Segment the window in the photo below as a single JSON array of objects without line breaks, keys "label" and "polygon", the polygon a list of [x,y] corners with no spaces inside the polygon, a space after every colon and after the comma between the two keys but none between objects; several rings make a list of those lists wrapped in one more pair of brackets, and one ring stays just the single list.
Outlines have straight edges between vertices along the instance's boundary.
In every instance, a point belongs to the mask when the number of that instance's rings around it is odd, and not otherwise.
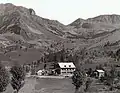
[{"label": "window", "polygon": [[71,67],[71,65],[68,66]]},{"label": "window", "polygon": [[66,65],[63,66],[66,67]]}]

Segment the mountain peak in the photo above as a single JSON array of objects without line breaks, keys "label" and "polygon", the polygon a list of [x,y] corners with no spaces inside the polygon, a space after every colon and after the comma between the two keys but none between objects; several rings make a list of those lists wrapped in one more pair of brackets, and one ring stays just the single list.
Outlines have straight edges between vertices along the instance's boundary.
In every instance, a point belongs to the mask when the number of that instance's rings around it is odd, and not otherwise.
[{"label": "mountain peak", "polygon": [[[16,6],[10,3],[6,3],[8,4],[0,4],[0,34],[6,34],[7,37],[12,37],[13,39],[13,35],[19,37],[19,39],[25,41],[25,40],[28,41],[35,41],[39,39],[53,39],[58,40],[56,39],[61,39],[63,34],[65,34],[61,31],[66,28],[65,27],[65,26],[57,21],[55,20],[51,20],[43,18],[40,17],[36,15],[35,11],[31,8],[27,8],[20,6]],[[9,35],[7,34],[5,33],[9,33]]]},{"label": "mountain peak", "polygon": [[102,15],[92,18],[88,18],[87,21],[100,22],[106,23],[115,24],[120,23],[120,15],[113,14],[111,15]]},{"label": "mountain peak", "polygon": [[120,15],[114,14],[110,15],[102,15],[91,18],[89,18],[86,20],[79,18],[70,24],[69,25],[69,26],[73,26],[78,27],[84,23],[87,23],[85,22],[89,23],[93,23],[93,22],[97,23],[101,23],[102,21],[102,23],[113,24],[119,24],[120,22]]},{"label": "mountain peak", "polygon": [[82,24],[85,20],[81,18],[79,18],[70,24],[68,25],[73,26],[78,26]]},{"label": "mountain peak", "polygon": [[17,11],[18,12],[21,14],[25,15],[29,15],[30,14],[35,15],[35,11],[31,8],[27,9],[27,8],[21,6],[17,6],[11,3],[8,3],[4,4],[0,4],[0,15],[10,14]]}]

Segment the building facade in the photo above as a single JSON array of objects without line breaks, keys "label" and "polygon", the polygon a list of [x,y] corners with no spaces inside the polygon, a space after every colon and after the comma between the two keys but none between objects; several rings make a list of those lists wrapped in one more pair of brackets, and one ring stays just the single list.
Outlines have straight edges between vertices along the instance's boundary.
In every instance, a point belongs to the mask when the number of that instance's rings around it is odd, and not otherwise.
[{"label": "building facade", "polygon": [[58,63],[58,64],[60,68],[60,75],[65,76],[72,76],[74,71],[75,71],[76,68],[74,64],[72,63],[74,62],[63,63],[65,62],[62,62]]}]

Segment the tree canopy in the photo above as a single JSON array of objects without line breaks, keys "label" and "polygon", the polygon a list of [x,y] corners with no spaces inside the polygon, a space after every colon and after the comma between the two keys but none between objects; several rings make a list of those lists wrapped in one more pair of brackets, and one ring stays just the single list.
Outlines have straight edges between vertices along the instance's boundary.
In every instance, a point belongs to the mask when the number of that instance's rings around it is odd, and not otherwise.
[{"label": "tree canopy", "polygon": [[22,86],[23,88],[25,76],[25,72],[23,67],[19,65],[16,65],[12,67],[10,71],[12,75],[12,77],[11,84],[14,90],[17,90],[17,93],[21,88]]},{"label": "tree canopy", "polygon": [[2,92],[6,90],[7,85],[8,85],[10,80],[9,79],[9,75],[7,71],[4,66],[0,63],[0,92]]},{"label": "tree canopy", "polygon": [[73,84],[76,88],[76,89],[80,88],[83,83],[85,79],[85,73],[84,73],[81,71],[80,70],[76,70],[73,75],[72,78]]}]

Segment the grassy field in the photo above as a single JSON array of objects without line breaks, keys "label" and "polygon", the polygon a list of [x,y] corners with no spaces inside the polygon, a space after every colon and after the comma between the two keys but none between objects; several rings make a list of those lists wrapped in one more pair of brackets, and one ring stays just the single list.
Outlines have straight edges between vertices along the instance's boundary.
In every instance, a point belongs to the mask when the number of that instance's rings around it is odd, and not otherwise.
[{"label": "grassy field", "polygon": [[39,92],[44,93],[74,93],[74,85],[73,87],[71,79],[39,79],[38,78],[37,83],[35,86],[35,91],[36,89],[37,93],[41,93]]},{"label": "grassy field", "polygon": [[[51,78],[47,79],[49,78],[44,79],[38,78],[39,79],[33,78],[28,78],[27,77],[26,82],[24,86],[19,92],[20,93],[74,93],[75,90],[73,84],[72,86],[72,82],[71,79],[65,78],[67,79],[53,79]],[[108,87],[103,85],[104,84],[100,84],[96,82],[98,81],[94,80],[89,89],[88,92],[82,92],[85,87],[81,87],[80,89],[80,93],[120,93],[120,90],[108,91]],[[13,90],[11,86],[9,85],[7,89],[4,93],[13,93]]]},{"label": "grassy field", "polygon": [[[72,85],[72,81],[69,79],[42,79],[38,78],[40,79],[30,78],[28,79],[26,79],[26,83],[22,89],[21,89],[19,93],[74,93],[74,86]],[[4,93],[12,93],[13,90],[11,86],[9,85],[7,89]]]}]

